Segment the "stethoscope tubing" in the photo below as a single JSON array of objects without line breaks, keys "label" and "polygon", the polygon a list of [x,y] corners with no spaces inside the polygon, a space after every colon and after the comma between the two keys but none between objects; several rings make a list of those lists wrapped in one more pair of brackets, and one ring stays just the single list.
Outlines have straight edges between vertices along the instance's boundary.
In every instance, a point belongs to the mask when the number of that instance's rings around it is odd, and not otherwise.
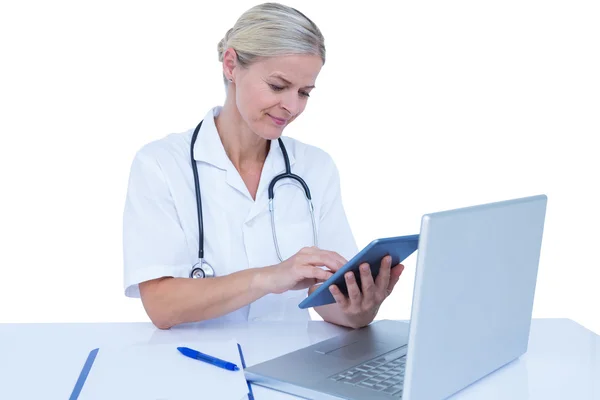
[{"label": "stethoscope tubing", "polygon": [[[199,262],[193,266],[190,274],[190,278],[199,278],[214,277],[215,273],[213,268],[204,258],[204,236],[201,193],[197,166],[194,155],[194,146],[203,121],[200,121],[193,133],[190,146],[190,157],[194,179],[199,237],[198,252]],[[309,187],[301,177],[292,173],[288,154],[281,138],[277,138],[282,152],[285,164],[285,172],[274,177],[270,183],[268,189],[268,193],[269,209],[271,217],[271,225],[273,238],[278,259],[283,262],[279,246],[275,227],[274,190],[275,184],[280,180],[288,178],[297,181],[303,188],[309,207],[313,231],[313,242],[316,247],[318,240],[314,212],[314,208]]]}]

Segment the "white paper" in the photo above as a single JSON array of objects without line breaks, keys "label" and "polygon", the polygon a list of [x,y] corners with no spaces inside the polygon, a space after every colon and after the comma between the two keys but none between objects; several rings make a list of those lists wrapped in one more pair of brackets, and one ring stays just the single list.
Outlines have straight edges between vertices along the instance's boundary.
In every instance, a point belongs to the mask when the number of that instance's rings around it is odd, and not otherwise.
[{"label": "white paper", "polygon": [[[80,400],[117,400],[121,399],[134,400],[188,400],[211,399],[238,400],[247,398],[248,390],[237,345],[234,340],[220,341],[184,342],[175,344],[143,345],[135,345],[120,347],[101,347],[98,353],[79,396]],[[176,347],[187,347],[236,364],[240,369],[236,371],[229,371],[204,362],[183,356]]]}]

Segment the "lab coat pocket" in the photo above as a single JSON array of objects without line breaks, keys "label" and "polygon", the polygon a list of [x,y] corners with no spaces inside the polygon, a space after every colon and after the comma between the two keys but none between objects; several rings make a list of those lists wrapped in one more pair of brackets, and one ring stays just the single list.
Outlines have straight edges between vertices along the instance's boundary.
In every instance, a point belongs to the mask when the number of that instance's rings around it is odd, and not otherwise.
[{"label": "lab coat pocket", "polygon": [[310,220],[288,224],[281,223],[279,226],[276,226],[276,233],[278,246],[283,260],[285,260],[293,256],[303,248],[315,245],[314,240],[312,222]]},{"label": "lab coat pocket", "polygon": [[295,182],[289,182],[276,187],[273,202],[275,223],[277,227],[301,224],[306,223],[312,224],[311,210],[303,188]]}]

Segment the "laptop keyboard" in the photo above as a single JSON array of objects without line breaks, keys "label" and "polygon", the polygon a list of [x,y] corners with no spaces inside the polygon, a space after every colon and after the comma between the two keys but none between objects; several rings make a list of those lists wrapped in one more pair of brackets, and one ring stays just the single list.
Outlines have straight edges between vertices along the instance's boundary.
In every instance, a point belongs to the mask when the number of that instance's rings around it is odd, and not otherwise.
[{"label": "laptop keyboard", "polygon": [[393,397],[401,398],[403,389],[406,355],[404,349],[399,349],[378,358],[371,360],[335,375],[329,377],[329,379],[389,394]]}]

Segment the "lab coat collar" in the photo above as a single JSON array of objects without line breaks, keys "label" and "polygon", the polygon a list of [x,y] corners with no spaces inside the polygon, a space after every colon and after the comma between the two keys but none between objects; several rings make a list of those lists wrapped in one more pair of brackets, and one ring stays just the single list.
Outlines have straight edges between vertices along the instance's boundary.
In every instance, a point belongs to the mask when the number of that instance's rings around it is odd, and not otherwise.
[{"label": "lab coat collar", "polygon": [[[278,140],[272,140],[268,156],[266,162],[271,161],[269,166],[274,174],[279,174],[285,172],[285,163],[282,151]],[[293,145],[284,137],[283,138],[284,144],[286,149],[291,166],[295,165],[295,149]]]},{"label": "lab coat collar", "polygon": [[[216,106],[209,111],[205,116],[194,146],[194,156],[195,160],[207,163],[223,170],[234,168],[232,163],[226,153],[217,130],[215,122],[215,118],[222,111],[222,106]],[[269,152],[263,168],[267,168],[271,170],[274,175],[285,172],[285,164],[278,140],[272,140]],[[295,164],[294,148],[290,148],[289,142],[284,137],[284,140],[291,166]]]},{"label": "lab coat collar", "polygon": [[197,161],[204,162],[223,170],[227,170],[230,163],[230,161],[225,151],[218,133],[215,122],[215,117],[219,115],[222,107],[218,106],[213,108],[205,115],[194,146],[194,159]]},{"label": "lab coat collar", "polygon": [[[268,211],[268,188],[272,181],[276,176],[285,172],[285,163],[278,140],[272,140],[268,155],[265,161],[256,195],[256,199],[246,218],[245,223],[247,223],[258,216]],[[292,170],[295,162],[295,155],[294,157],[295,148],[292,143],[283,137],[284,144],[286,148]]]}]

